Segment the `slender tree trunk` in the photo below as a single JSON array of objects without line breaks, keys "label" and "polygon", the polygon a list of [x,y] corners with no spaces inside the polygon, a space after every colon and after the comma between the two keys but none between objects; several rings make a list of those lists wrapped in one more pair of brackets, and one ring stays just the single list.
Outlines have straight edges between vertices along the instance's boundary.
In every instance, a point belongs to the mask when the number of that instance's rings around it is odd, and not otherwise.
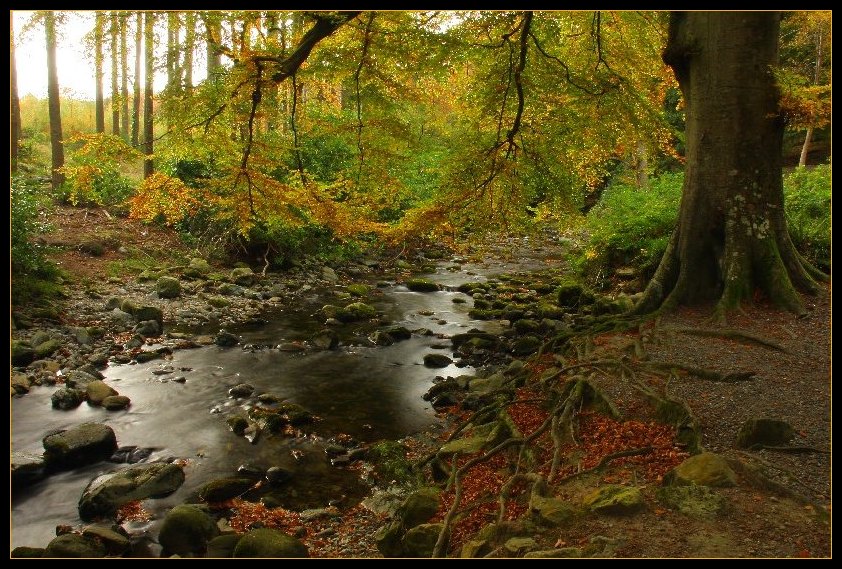
[{"label": "slender tree trunk", "polygon": [[110,18],[111,76],[111,99],[112,121],[112,133],[115,137],[120,135],[120,105],[119,82],[119,20],[117,11],[112,11]]},{"label": "slender tree trunk", "polygon": [[221,65],[221,60],[219,51],[217,46],[221,39],[221,26],[216,13],[210,13],[205,16],[206,40],[206,54],[208,79],[212,79],[216,71]]},{"label": "slender tree trunk", "polygon": [[56,40],[55,17],[53,10],[45,13],[45,28],[48,74],[48,102],[50,129],[51,153],[52,172],[51,179],[53,189],[57,189],[64,182],[65,176],[60,170],[64,165],[64,153],[62,141],[63,136],[61,120],[59,87],[56,57]]},{"label": "slender tree trunk", "polygon": [[13,17],[10,17],[10,151],[11,171],[14,175],[17,171],[21,134],[21,118],[20,105],[17,81],[15,50],[15,38],[13,24]]},{"label": "slender tree trunk", "polygon": [[[815,86],[819,84],[822,62],[822,44],[823,38],[822,31],[818,29],[816,36],[817,40],[816,45],[817,49],[816,58],[814,82]],[[814,130],[812,126],[807,129],[799,160],[799,166],[806,166]]]},{"label": "slender tree trunk", "polygon": [[153,119],[153,93],[154,71],[154,23],[155,17],[154,12],[148,10],[145,14],[144,30],[145,40],[145,76],[144,99],[144,152],[146,156],[144,163],[144,178],[151,176],[154,172],[153,149],[154,128]]},{"label": "slender tree trunk", "polygon": [[95,17],[94,47],[95,51],[95,101],[96,133],[104,133],[105,129],[104,95],[103,80],[104,73],[103,68],[103,41],[104,15],[102,11],[97,11]]},{"label": "slender tree trunk", "polygon": [[130,120],[129,107],[128,78],[128,57],[127,42],[128,24],[129,12],[124,12],[119,15],[120,23],[120,44],[121,66],[121,136],[127,143],[129,140],[129,124]]},{"label": "slender tree trunk", "polygon": [[180,21],[178,12],[168,12],[168,37],[166,57],[167,77],[167,85],[169,89],[181,90],[181,83],[179,59],[179,51],[180,47],[179,43]]},{"label": "slender tree trunk", "polygon": [[185,88],[188,92],[192,90],[193,86],[193,64],[195,45],[195,12],[189,10],[185,15],[185,34],[184,57],[184,84]]},{"label": "slender tree trunk", "polygon": [[796,252],[789,236],[783,209],[782,160],[783,120],[779,113],[779,94],[772,69],[778,61],[779,12],[672,12],[664,60],[674,71],[685,99],[687,145],[685,179],[678,223],[662,261],[635,310],[639,313],[716,300],[718,316],[759,292],[778,305],[794,312],[804,311],[797,290],[817,292],[816,280],[823,276]]},{"label": "slender tree trunk", "polygon": [[140,87],[141,81],[141,56],[143,48],[143,13],[139,11],[136,14],[135,47],[135,59],[134,72],[133,95],[133,105],[131,135],[131,144],[136,148],[139,143],[139,139],[141,104],[141,91]]},{"label": "slender tree trunk", "polygon": [[645,189],[648,185],[649,178],[648,173],[649,166],[648,161],[648,152],[645,143],[639,142],[636,149],[636,175],[638,187]]}]

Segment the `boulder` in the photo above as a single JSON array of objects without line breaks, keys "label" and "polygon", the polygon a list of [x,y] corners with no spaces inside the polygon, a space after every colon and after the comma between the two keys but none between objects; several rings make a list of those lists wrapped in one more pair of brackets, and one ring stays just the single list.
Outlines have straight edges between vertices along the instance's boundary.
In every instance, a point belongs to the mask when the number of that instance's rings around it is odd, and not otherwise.
[{"label": "boulder", "polygon": [[84,423],[68,430],[47,436],[43,440],[43,445],[45,449],[44,457],[48,466],[56,468],[72,468],[97,462],[106,459],[112,455],[117,448],[116,437],[110,426],[96,423]]},{"label": "boulder", "polygon": [[61,347],[61,342],[57,339],[49,339],[36,345],[34,349],[35,357],[39,359],[47,358],[55,352]]},{"label": "boulder", "polygon": [[367,295],[371,290],[369,286],[364,284],[351,284],[346,286],[346,291],[353,296],[358,297],[363,297]]},{"label": "boulder", "polygon": [[382,526],[375,535],[375,542],[378,549],[384,557],[389,558],[401,557],[403,553],[403,549],[402,540],[404,533],[401,523],[396,521],[386,526]]},{"label": "boulder", "polygon": [[373,306],[360,302],[355,302],[337,310],[335,316],[338,320],[344,323],[354,322],[372,319],[377,315],[377,311]]},{"label": "boulder", "polygon": [[55,391],[51,396],[51,404],[54,409],[67,410],[73,409],[79,406],[82,402],[84,398],[84,392],[80,390],[71,388],[63,387]]},{"label": "boulder", "polygon": [[96,380],[86,385],[86,393],[88,402],[93,405],[100,406],[107,397],[118,395],[118,392],[110,386],[100,380]]},{"label": "boulder", "polygon": [[401,522],[404,528],[412,528],[430,520],[439,508],[439,489],[430,487],[428,488],[421,488],[410,494],[398,508],[396,515],[397,519]]},{"label": "boulder", "polygon": [[29,485],[43,478],[45,461],[42,455],[15,451],[11,453],[11,462],[10,466],[11,482],[13,487]]},{"label": "boulder", "polygon": [[409,290],[417,292],[432,292],[439,291],[440,289],[439,285],[426,279],[417,278],[415,279],[411,279],[406,282],[406,285]]},{"label": "boulder", "polygon": [[407,340],[411,338],[412,334],[410,330],[403,326],[395,326],[387,329],[386,331],[389,335],[395,342],[400,341]]},{"label": "boulder", "polygon": [[736,446],[739,448],[746,448],[769,446],[781,446],[787,444],[795,435],[796,431],[789,423],[783,420],[766,418],[755,418],[747,420],[743,423],[737,436]]},{"label": "boulder", "polygon": [[299,540],[278,530],[266,528],[250,530],[239,540],[233,552],[233,557],[238,558],[308,558],[309,554],[307,547]]},{"label": "boulder", "polygon": [[236,547],[240,540],[243,536],[240,534],[228,534],[218,536],[210,540],[207,545],[206,558],[231,558]]},{"label": "boulder", "polygon": [[710,452],[704,452],[687,459],[665,475],[663,481],[664,485],[685,485],[694,484],[715,487],[726,487],[735,486],[737,481],[736,475],[724,457]]},{"label": "boulder", "polygon": [[453,363],[453,360],[449,357],[442,354],[433,353],[423,355],[423,362],[426,367],[435,368],[443,368],[448,366]]},{"label": "boulder", "polygon": [[29,392],[31,385],[30,377],[23,373],[13,372],[12,375],[10,384],[16,394],[24,394]]},{"label": "boulder", "polygon": [[161,327],[157,320],[147,320],[139,322],[133,329],[134,332],[144,338],[151,337],[158,337],[161,333]]},{"label": "boulder", "polygon": [[393,345],[395,341],[389,334],[389,333],[382,330],[376,330],[369,338],[375,345],[380,346],[388,346]]},{"label": "boulder", "polygon": [[235,335],[224,330],[220,330],[218,334],[215,337],[214,341],[217,346],[224,347],[229,347],[236,346],[239,342],[239,338]]},{"label": "boulder", "polygon": [[202,509],[196,505],[183,504],[177,506],[168,512],[161,526],[157,541],[163,546],[163,554],[168,555],[176,554],[183,557],[200,555],[205,552],[209,540],[219,535],[219,530],[214,520]]},{"label": "boulder", "polygon": [[217,293],[222,295],[229,296],[242,296],[246,290],[243,287],[236,284],[230,283],[220,283],[217,289]]},{"label": "boulder", "polygon": [[152,320],[156,321],[162,329],[163,327],[163,311],[159,308],[152,306],[144,306],[137,308],[134,314],[137,320],[141,322]]},{"label": "boulder", "polygon": [[254,387],[252,385],[245,383],[240,384],[236,385],[228,390],[229,396],[236,398],[243,398],[251,396],[254,391]]},{"label": "boulder", "polygon": [[41,558],[45,556],[46,550],[45,548],[25,546],[19,546],[11,550],[10,554],[10,558]]},{"label": "boulder", "polygon": [[119,525],[111,526],[104,524],[93,524],[83,529],[82,533],[83,537],[95,540],[101,543],[106,549],[108,554],[112,556],[119,556],[128,550],[130,545],[130,541],[128,537],[121,532],[122,528]]},{"label": "boulder", "polygon": [[432,557],[433,551],[439,535],[445,525],[439,523],[432,524],[422,524],[412,528],[407,531],[402,540],[403,552],[403,556],[408,557],[413,557],[428,558]]},{"label": "boulder", "polygon": [[67,387],[81,389],[86,389],[87,384],[98,380],[99,378],[87,372],[80,369],[72,370],[65,375],[65,384]]},{"label": "boulder", "polygon": [[199,492],[199,498],[206,502],[223,502],[239,496],[249,490],[256,482],[250,478],[236,477],[230,477],[214,480],[209,482],[202,487]]},{"label": "boulder", "polygon": [[43,557],[64,558],[101,558],[106,556],[107,552],[106,547],[95,539],[89,539],[74,533],[66,533],[55,538],[48,544]]},{"label": "boulder", "polygon": [[13,366],[26,366],[35,360],[35,351],[32,346],[27,343],[20,341],[16,341],[12,340],[10,349],[11,351],[11,362]]},{"label": "boulder", "polygon": [[326,266],[322,268],[321,275],[322,279],[332,283],[338,283],[339,278],[336,272],[330,267]]},{"label": "boulder", "polygon": [[265,478],[272,485],[281,485],[290,480],[293,476],[293,472],[282,467],[277,466],[273,466],[266,471]]},{"label": "boulder", "polygon": [[457,453],[457,452],[462,456],[473,454],[482,450],[486,443],[486,437],[469,437],[456,439],[447,443],[440,448],[438,454],[442,456],[451,455]]},{"label": "boulder", "polygon": [[333,330],[326,329],[317,333],[310,338],[310,342],[316,349],[325,350],[333,350],[339,347],[339,335]]},{"label": "boulder", "polygon": [[578,509],[571,504],[559,498],[545,497],[533,494],[530,499],[529,504],[529,508],[534,520],[539,523],[549,526],[558,526],[565,525],[572,521],[578,514]]},{"label": "boulder", "polygon": [[232,415],[227,418],[226,422],[228,426],[236,435],[241,436],[244,434],[249,425],[248,421],[244,417],[237,415]]},{"label": "boulder", "polygon": [[698,518],[712,518],[724,511],[727,506],[727,499],[709,487],[693,484],[682,486],[668,486],[659,488],[657,492],[658,499],[667,507],[678,511],[688,516]]},{"label": "boulder", "polygon": [[192,258],[189,263],[183,274],[186,276],[193,278],[198,278],[207,275],[212,271],[212,267],[205,259],[199,258]]},{"label": "boulder", "polygon": [[617,485],[607,485],[599,487],[584,497],[584,505],[594,512],[612,515],[622,515],[631,514],[641,509],[644,505],[643,497],[639,489],[635,487],[629,487]]},{"label": "boulder", "polygon": [[512,353],[517,356],[525,356],[530,355],[538,351],[542,343],[541,339],[532,335],[527,335],[516,340],[512,346]]},{"label": "boulder", "polygon": [[181,468],[170,463],[136,464],[118,472],[97,477],[88,484],[79,501],[79,515],[84,520],[113,516],[119,507],[131,501],[167,496],[179,488],[186,478]]},{"label": "boulder", "polygon": [[130,398],[126,396],[118,395],[112,395],[102,400],[102,405],[106,410],[111,411],[116,411],[125,409],[129,407],[131,403]]},{"label": "boulder", "polygon": [[236,267],[231,272],[231,279],[235,284],[246,287],[254,284],[255,276],[251,268],[247,267]]}]

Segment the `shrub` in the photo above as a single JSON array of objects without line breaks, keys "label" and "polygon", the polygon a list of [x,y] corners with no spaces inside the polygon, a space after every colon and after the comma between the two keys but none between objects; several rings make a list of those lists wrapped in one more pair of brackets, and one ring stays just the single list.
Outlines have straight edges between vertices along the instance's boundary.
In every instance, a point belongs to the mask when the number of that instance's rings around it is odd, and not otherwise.
[{"label": "shrub", "polygon": [[18,177],[12,179],[10,200],[11,212],[10,226],[11,232],[10,246],[12,281],[12,300],[15,304],[27,300],[32,300],[38,297],[51,296],[56,292],[56,288],[52,282],[59,274],[57,267],[45,257],[45,247],[32,239],[34,235],[45,230],[47,226],[43,212],[48,204],[46,197],[47,190],[31,180]]},{"label": "shrub", "polygon": [[140,159],[143,155],[115,135],[99,134],[79,135],[68,140],[67,143],[71,149],[78,145],[78,149],[73,152],[68,163],[62,169],[66,177],[65,189],[67,194],[63,197],[73,204],[94,204],[102,206],[124,206],[128,198],[132,196],[135,184],[119,172],[122,164]]},{"label": "shrub", "polygon": [[791,237],[798,250],[819,267],[826,270],[830,268],[831,220],[831,165],[821,165],[813,168],[800,167],[784,177],[785,209]]}]

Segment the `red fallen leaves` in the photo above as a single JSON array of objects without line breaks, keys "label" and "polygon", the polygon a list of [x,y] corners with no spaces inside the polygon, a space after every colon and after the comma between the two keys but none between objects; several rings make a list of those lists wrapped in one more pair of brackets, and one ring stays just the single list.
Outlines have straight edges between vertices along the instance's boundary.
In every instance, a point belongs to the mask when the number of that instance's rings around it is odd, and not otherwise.
[{"label": "red fallen leaves", "polygon": [[143,522],[151,520],[151,514],[142,507],[141,501],[131,501],[121,506],[117,511],[116,516],[119,523],[130,521],[136,521]]},{"label": "red fallen leaves", "polygon": [[285,530],[302,524],[298,513],[281,508],[268,508],[261,503],[250,502],[237,498],[216,504],[215,507],[231,509],[231,513],[228,519],[230,527],[239,533],[249,532],[253,525],[259,522],[264,527]]}]

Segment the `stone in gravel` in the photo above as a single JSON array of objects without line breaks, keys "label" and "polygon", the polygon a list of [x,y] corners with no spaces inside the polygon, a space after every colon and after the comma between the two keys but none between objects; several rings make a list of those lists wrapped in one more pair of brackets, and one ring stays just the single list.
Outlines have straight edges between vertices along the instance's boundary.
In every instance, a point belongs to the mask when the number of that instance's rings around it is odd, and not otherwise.
[{"label": "stone in gravel", "polygon": [[335,331],[326,329],[317,333],[310,338],[310,342],[316,349],[325,350],[333,350],[339,347],[339,336]]},{"label": "stone in gravel", "polygon": [[440,354],[430,353],[432,354],[425,354],[423,358],[423,362],[426,367],[435,368],[441,368],[449,366],[454,361],[446,355]]},{"label": "stone in gravel", "polygon": [[51,404],[54,409],[65,410],[73,409],[79,406],[82,402],[84,397],[83,392],[77,389],[65,387],[62,387],[55,391],[51,396]]},{"label": "stone in gravel", "polygon": [[180,296],[182,291],[180,282],[177,278],[166,276],[162,276],[157,281],[155,285],[155,291],[161,299],[171,299]]},{"label": "stone in gravel", "polygon": [[15,366],[26,366],[35,360],[35,352],[32,346],[27,343],[20,341],[13,341],[11,343],[11,363]]},{"label": "stone in gravel", "polygon": [[111,396],[118,395],[118,392],[110,386],[98,379],[87,384],[85,390],[86,388],[87,399],[89,403],[95,406],[99,406],[103,403],[104,399]]},{"label": "stone in gravel", "polygon": [[82,533],[83,537],[95,539],[104,545],[109,555],[118,556],[127,551],[130,545],[129,538],[120,531],[125,531],[118,525],[111,526],[104,524],[93,524],[83,529]]},{"label": "stone in gravel", "polygon": [[625,515],[635,513],[644,506],[643,497],[639,489],[635,487],[628,487],[617,485],[606,485],[598,488],[586,495],[583,501],[584,505],[592,511],[603,514],[616,515]]},{"label": "stone in gravel", "polygon": [[214,341],[218,346],[223,347],[229,347],[236,346],[239,342],[239,338],[235,335],[224,330],[220,330],[220,331],[215,337]]},{"label": "stone in gravel", "polygon": [[243,398],[248,397],[254,392],[254,388],[252,385],[245,383],[241,383],[231,388],[228,392],[229,396],[236,398]]},{"label": "stone in gravel", "polygon": [[744,422],[737,436],[736,446],[739,448],[747,448],[767,446],[781,446],[787,444],[795,435],[796,431],[788,422],[779,419],[761,418],[753,418]]},{"label": "stone in gravel", "polygon": [[134,317],[130,314],[119,309],[120,308],[114,308],[109,314],[110,319],[114,322],[120,324],[124,326],[128,326],[134,321]]},{"label": "stone in gravel", "polygon": [[221,283],[217,288],[217,293],[222,295],[229,296],[242,296],[246,290],[243,287],[232,283]]},{"label": "stone in gravel", "polygon": [[148,337],[158,337],[161,333],[161,329],[159,323],[155,320],[146,320],[140,322],[134,327],[133,331],[137,334],[145,338]]},{"label": "stone in gravel", "polygon": [[109,458],[117,448],[116,437],[112,428],[106,425],[95,423],[83,423],[68,430],[46,436],[42,441],[45,450],[44,457],[48,466],[56,468],[72,468],[94,463]]},{"label": "stone in gravel", "polygon": [[199,498],[207,502],[223,502],[241,495],[251,488],[255,482],[251,478],[237,477],[230,477],[214,480],[209,482],[202,487],[199,492]]},{"label": "stone in gravel", "polygon": [[107,552],[105,546],[95,539],[89,539],[74,533],[66,533],[55,538],[48,544],[43,557],[62,558],[101,558],[106,556]]},{"label": "stone in gravel", "polygon": [[79,502],[79,515],[84,520],[90,520],[99,517],[113,516],[119,507],[131,501],[163,497],[172,493],[182,485],[185,479],[183,470],[172,463],[152,463],[135,465],[114,473],[100,476],[91,481],[83,492]]},{"label": "stone in gravel", "polygon": [[702,486],[723,487],[735,486],[737,481],[736,476],[724,457],[714,453],[704,452],[687,459],[665,475],[663,479],[663,485],[686,485],[695,483]]},{"label": "stone in gravel", "polygon": [[421,292],[432,292],[439,291],[440,289],[439,285],[426,279],[416,278],[418,279],[411,279],[406,282],[407,287],[410,291]]},{"label": "stone in gravel", "polygon": [[238,542],[233,553],[233,558],[309,558],[309,552],[306,546],[299,540],[291,536],[277,530],[266,528],[250,530]]},{"label": "stone in gravel", "polygon": [[321,277],[322,279],[332,283],[338,283],[339,278],[335,270],[330,267],[324,266],[321,271]]},{"label": "stone in gravel", "polygon": [[165,555],[193,556],[201,554],[206,550],[209,540],[217,536],[219,531],[215,521],[205,511],[194,505],[183,504],[175,507],[166,516],[159,532],[158,541],[162,546]]},{"label": "stone in gravel", "polygon": [[57,339],[49,339],[36,345],[34,349],[35,355],[37,359],[42,359],[48,357],[58,350],[61,346],[61,342]]},{"label": "stone in gravel", "polygon": [[293,476],[293,472],[282,467],[276,466],[269,468],[266,472],[266,478],[269,483],[273,485],[280,485],[290,480]]},{"label": "stone in gravel", "polygon": [[116,411],[125,409],[130,406],[131,402],[129,397],[121,395],[113,395],[103,399],[102,406],[109,411]]},{"label": "stone in gravel", "polygon": [[10,473],[12,486],[25,486],[33,483],[43,478],[45,474],[44,469],[45,462],[43,456],[34,453],[12,452],[11,455]]},{"label": "stone in gravel", "polygon": [[206,260],[201,258],[192,258],[189,263],[183,274],[188,277],[193,278],[198,278],[208,274],[212,271],[212,268]]},{"label": "stone in gravel", "polygon": [[235,284],[248,287],[254,284],[255,276],[251,268],[247,267],[237,267],[232,270],[230,275],[231,279]]},{"label": "stone in gravel", "polygon": [[422,524],[415,527],[406,532],[402,539],[403,553],[404,557],[415,557],[428,558],[432,557],[434,548],[439,535],[444,526],[440,523]]}]

